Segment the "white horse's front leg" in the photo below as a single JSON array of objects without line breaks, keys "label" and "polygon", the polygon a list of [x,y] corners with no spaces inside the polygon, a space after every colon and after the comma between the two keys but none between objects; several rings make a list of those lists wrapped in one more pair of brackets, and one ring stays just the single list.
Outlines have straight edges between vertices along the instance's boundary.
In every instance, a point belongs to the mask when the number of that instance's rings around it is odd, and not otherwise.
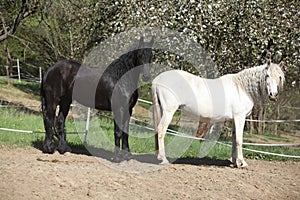
[{"label": "white horse's front leg", "polygon": [[245,117],[244,116],[242,117],[236,117],[234,118],[235,128],[235,140],[237,148],[237,158],[234,163],[235,166],[240,167],[238,166],[245,167],[248,165],[245,161],[243,157],[242,149],[243,137],[243,133],[245,121]]},{"label": "white horse's front leg", "polygon": [[234,123],[233,123],[232,138],[232,148],[231,157],[231,161],[235,166],[236,164],[237,155],[236,152],[236,132]]}]

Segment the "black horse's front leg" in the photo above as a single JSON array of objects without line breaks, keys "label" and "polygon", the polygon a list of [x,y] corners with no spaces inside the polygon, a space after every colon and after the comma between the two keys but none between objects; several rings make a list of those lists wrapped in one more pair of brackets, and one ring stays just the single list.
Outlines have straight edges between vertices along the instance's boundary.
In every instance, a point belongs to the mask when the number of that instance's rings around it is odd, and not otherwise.
[{"label": "black horse's front leg", "polygon": [[[124,160],[130,160],[132,157],[132,153],[131,155],[128,141],[129,124],[130,118],[130,114],[129,116],[127,112],[127,115],[122,112],[125,109],[120,109],[121,113],[120,111],[119,115],[115,116],[114,125],[114,131],[115,145],[114,156],[113,160],[116,162],[120,162]],[[120,149],[121,145],[121,140],[122,142],[122,149]]]},{"label": "black horse's front leg", "polygon": [[138,92],[139,91],[135,90],[129,99],[128,103],[124,108],[125,112],[123,112],[122,119],[122,155],[124,160],[129,160],[133,158],[133,157],[130,151],[128,139],[129,135],[129,125],[130,119],[132,115],[133,108],[135,105],[137,101],[138,97]]},{"label": "black horse's front leg", "polygon": [[[115,128],[114,132],[115,140],[115,146],[114,161],[118,161],[119,162],[125,160],[129,160],[132,158],[132,154],[130,153],[129,142],[128,144],[129,124],[130,118],[132,114],[132,110],[137,100],[138,95],[137,91],[134,91],[134,94],[135,98],[130,97],[130,91],[129,93],[125,95],[121,92],[117,93],[116,91],[117,96],[111,100],[113,101],[112,106],[112,111],[114,115],[114,124]],[[122,140],[122,150],[120,150],[120,140]]]},{"label": "black horse's front leg", "polygon": [[115,162],[121,162],[123,159],[121,153],[120,147],[120,143],[122,135],[122,131],[119,126],[117,122],[116,121],[115,119],[114,121],[114,132],[115,146],[113,160]]},{"label": "black horse's front leg", "polygon": [[122,156],[124,160],[128,160],[132,159],[133,156],[132,155],[130,151],[128,139],[129,129],[129,122],[130,120],[128,119],[126,120],[125,121],[123,125],[122,135],[121,139],[122,137]]}]

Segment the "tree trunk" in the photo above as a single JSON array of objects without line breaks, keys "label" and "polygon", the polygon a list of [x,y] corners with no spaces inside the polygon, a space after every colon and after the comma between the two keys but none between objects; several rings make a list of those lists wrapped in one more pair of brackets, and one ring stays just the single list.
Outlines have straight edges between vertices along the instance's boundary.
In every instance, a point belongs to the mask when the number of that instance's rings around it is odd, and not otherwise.
[{"label": "tree trunk", "polygon": [[12,61],[10,53],[8,46],[8,42],[6,41],[4,45],[4,50],[6,57],[6,71],[8,83],[8,85],[13,85],[13,82],[11,78],[12,76]]},{"label": "tree trunk", "polygon": [[71,30],[69,31],[70,39],[70,49],[71,59],[74,59],[75,55],[74,47],[74,43],[73,34]]},{"label": "tree trunk", "polygon": [[[251,118],[251,119],[256,120],[260,119],[259,118],[259,116],[260,106],[255,106],[252,111]],[[259,132],[259,122],[251,122],[250,125],[250,134],[252,131],[252,133],[256,130],[257,135]]]},{"label": "tree trunk", "polygon": [[262,135],[264,130],[265,126],[263,122],[260,122],[260,120],[264,120],[264,110],[263,106],[259,106],[258,111],[258,118],[259,122],[257,122],[258,124],[257,130],[259,135]]},{"label": "tree trunk", "polygon": [[199,120],[198,128],[196,133],[196,137],[201,138],[205,138],[205,136],[206,136],[210,126],[210,123],[208,122],[200,122]]},{"label": "tree trunk", "polygon": [[[253,121],[249,121],[249,134],[252,135],[254,130],[254,122]],[[253,120],[254,119],[252,113],[250,116],[250,120]]]},{"label": "tree trunk", "polygon": [[[276,110],[275,119],[279,119],[280,113],[280,107],[278,103],[276,106]],[[274,130],[273,134],[277,135],[278,133],[278,125],[279,124],[275,123],[274,123],[273,127],[274,125],[273,132]]]}]

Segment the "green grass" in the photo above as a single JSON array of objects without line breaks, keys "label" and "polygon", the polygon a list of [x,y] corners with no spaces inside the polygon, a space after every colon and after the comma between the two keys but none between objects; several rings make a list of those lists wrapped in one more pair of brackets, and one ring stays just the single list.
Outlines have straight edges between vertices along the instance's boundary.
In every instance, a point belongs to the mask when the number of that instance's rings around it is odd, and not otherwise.
[{"label": "green grass", "polygon": [[[36,133],[22,133],[20,132],[0,131],[0,144],[12,145],[18,147],[31,146],[34,141],[39,140],[43,140],[44,136],[45,135],[40,133],[44,131],[44,127],[42,117],[38,115],[31,114],[27,114],[21,111],[11,108],[2,107],[0,110],[0,128],[6,128],[20,130],[33,131]],[[76,131],[74,124],[71,120],[68,120],[66,124],[67,128],[71,131]],[[73,140],[74,136],[71,136],[70,139]]]},{"label": "green grass", "polygon": [[13,86],[18,89],[26,93],[28,93],[33,94],[36,98],[37,99],[39,100],[40,92],[40,83],[34,82],[28,82],[24,81],[18,82],[20,81],[14,81],[14,82]]},{"label": "green grass", "polygon": [[[39,132],[44,132],[42,117],[39,115],[27,114],[12,108],[0,108],[0,127],[1,127],[34,131],[37,133],[24,133],[4,131],[0,131],[0,145],[15,147],[40,146],[44,138],[44,134],[39,134]],[[169,135],[167,135],[165,139],[167,157],[178,157],[179,154],[182,158],[192,158],[205,156],[210,159],[225,160],[229,158],[231,153],[231,148],[220,144],[212,144],[205,142],[194,141]],[[111,120],[103,117],[95,116],[91,118],[89,133],[87,139],[88,147],[99,148],[113,152],[114,146],[113,124]],[[129,144],[133,153],[145,153],[154,154],[154,140],[153,131],[144,129],[140,127],[131,126],[130,131]],[[291,155],[300,155],[300,148],[278,147],[260,147],[246,146],[245,147],[258,150]],[[244,150],[244,156],[249,159],[276,160],[280,160],[284,161],[291,160],[300,160],[298,159],[292,159],[255,153]],[[66,123],[66,128],[68,132],[85,131],[85,122],[84,117],[81,120],[77,119],[74,120],[68,119]],[[74,148],[83,149],[84,134],[67,134],[67,140],[74,150]],[[280,138],[280,136],[274,136],[274,138]],[[223,140],[229,138],[220,138]]]},{"label": "green grass", "polygon": [[[0,113],[0,127],[13,129],[32,130],[39,131],[43,131],[43,127],[41,119],[38,116],[30,115],[25,114],[14,109],[6,108],[1,108]],[[0,134],[0,142],[1,144],[5,144],[19,146],[26,146],[31,145],[31,142],[36,139],[36,135],[28,133],[21,133],[13,132],[1,131]]]},{"label": "green grass", "polygon": [[[285,147],[257,147],[253,148],[253,146],[244,145],[245,148],[253,149],[262,151],[288,155],[300,156],[300,150],[299,148]],[[256,153],[244,150],[244,156],[247,158],[254,159],[271,160],[286,161],[291,160],[300,161],[300,159],[296,159],[276,156],[263,154]]]},{"label": "green grass", "polygon": [[279,142],[288,143],[288,142],[292,142],[290,139],[283,137],[282,136],[278,134],[276,135],[269,132],[264,132],[263,134],[264,138],[268,139],[266,140],[271,140]]}]

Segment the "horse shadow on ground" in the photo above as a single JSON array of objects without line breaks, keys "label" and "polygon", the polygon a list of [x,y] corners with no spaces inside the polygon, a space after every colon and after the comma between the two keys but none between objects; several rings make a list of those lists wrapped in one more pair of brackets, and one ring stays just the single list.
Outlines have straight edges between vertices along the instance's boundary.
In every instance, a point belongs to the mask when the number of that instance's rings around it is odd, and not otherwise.
[{"label": "horse shadow on ground", "polygon": [[[181,165],[185,165],[206,166],[228,167],[232,164],[229,160],[225,160],[208,158],[204,157],[205,158],[168,158],[168,159],[172,164]],[[73,155],[74,154],[92,156],[101,158],[111,162],[112,162],[113,155],[114,156],[112,151],[109,151],[102,148],[91,147],[91,146],[80,144],[68,143],[72,150]],[[132,160],[133,159],[142,163],[155,164],[159,165],[158,164],[162,162],[157,159],[156,155],[152,154],[144,153],[146,154],[133,154]],[[37,149],[41,151],[42,151],[43,141],[41,140],[37,140],[32,142],[32,146]]]}]

